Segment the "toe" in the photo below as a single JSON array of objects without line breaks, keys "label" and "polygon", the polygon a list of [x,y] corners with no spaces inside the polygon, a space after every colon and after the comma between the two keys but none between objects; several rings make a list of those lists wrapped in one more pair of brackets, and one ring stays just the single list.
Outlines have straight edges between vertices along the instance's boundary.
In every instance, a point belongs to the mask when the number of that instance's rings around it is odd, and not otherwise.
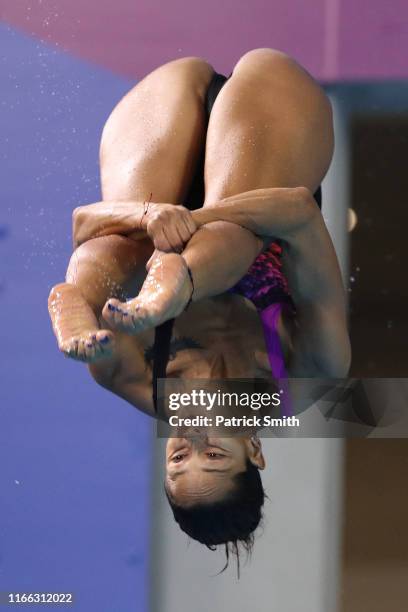
[{"label": "toe", "polygon": [[77,349],[77,359],[84,362],[86,354],[85,343],[85,342],[83,338],[81,338],[80,340],[79,338]]},{"label": "toe", "polygon": [[131,315],[129,311],[129,303],[123,303],[117,300],[110,299],[106,304],[104,308],[102,313],[105,319],[114,327],[122,331],[127,332],[131,331],[133,325]]},{"label": "toe", "polygon": [[115,299],[109,299],[106,303],[103,309],[102,314],[105,319],[112,325],[116,327],[120,321],[120,318],[117,316],[119,312],[119,308],[120,302]]},{"label": "toe", "polygon": [[85,339],[84,340],[84,352],[85,358],[87,362],[92,362],[95,358],[96,351],[95,350],[95,341],[92,337],[92,335],[90,335]]},{"label": "toe", "polygon": [[114,340],[114,336],[112,332],[108,330],[99,330],[96,335],[96,340],[98,349],[102,355],[106,355],[110,354],[113,348]]},{"label": "toe", "polygon": [[148,309],[140,303],[140,301],[136,298],[133,302],[129,304],[129,314],[131,321],[132,326],[134,330],[138,332],[142,331],[149,326],[148,323],[150,313]]},{"label": "toe", "polygon": [[71,340],[67,342],[66,347],[66,353],[65,351],[66,356],[71,358],[73,359],[77,359],[78,341],[76,338],[71,338]]}]

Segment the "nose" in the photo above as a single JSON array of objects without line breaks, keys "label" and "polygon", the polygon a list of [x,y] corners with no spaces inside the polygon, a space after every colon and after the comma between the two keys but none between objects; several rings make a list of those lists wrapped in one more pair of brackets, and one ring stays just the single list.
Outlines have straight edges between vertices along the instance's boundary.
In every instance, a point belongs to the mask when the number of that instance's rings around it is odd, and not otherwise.
[{"label": "nose", "polygon": [[186,434],[186,436],[194,448],[198,450],[202,450],[204,448],[208,445],[208,437],[206,431],[200,428],[194,427],[189,430]]}]

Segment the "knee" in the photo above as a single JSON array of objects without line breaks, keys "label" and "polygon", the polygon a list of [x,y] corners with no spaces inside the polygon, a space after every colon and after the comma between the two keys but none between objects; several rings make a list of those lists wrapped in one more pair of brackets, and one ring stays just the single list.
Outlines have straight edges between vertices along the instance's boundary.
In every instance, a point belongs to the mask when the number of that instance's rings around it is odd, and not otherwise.
[{"label": "knee", "polygon": [[83,243],[74,250],[70,258],[66,275],[66,281],[77,286],[86,286],[92,276],[92,268],[95,274],[98,272],[100,256],[102,252],[102,243],[104,242],[103,238],[93,238]]},{"label": "knee", "polygon": [[195,56],[189,56],[173,60],[165,64],[158,69],[159,70],[170,75],[173,82],[174,78],[183,80],[189,87],[196,85],[200,89],[206,89],[211,78],[214,73],[214,69],[211,64],[202,58]]},{"label": "knee", "polygon": [[128,270],[133,264],[129,251],[124,249],[128,238],[113,235],[109,236],[94,238],[80,245],[73,253],[70,259],[66,274],[66,282],[76,286],[86,301],[96,313],[100,312],[108,296],[122,297],[122,286],[128,275]]},{"label": "knee", "polygon": [[278,90],[284,82],[285,95],[290,95],[296,102],[295,107],[305,109],[310,117],[316,117],[318,121],[322,121],[328,126],[329,130],[332,129],[332,107],[328,96],[318,82],[293,58],[281,51],[270,48],[258,48],[247,52],[240,59],[234,68],[234,74],[239,73],[246,80],[252,81],[261,78],[265,84],[264,90],[276,95]]},{"label": "knee", "polygon": [[204,59],[200,57],[196,56],[187,56],[185,57],[179,58],[170,61],[162,66],[167,68],[181,71],[185,71],[192,74],[198,71],[205,71],[214,70],[212,66]]},{"label": "knee", "polygon": [[256,48],[245,53],[239,60],[234,67],[234,71],[249,70],[256,70],[260,69],[263,71],[271,68],[275,69],[279,67],[288,67],[292,66],[296,63],[295,60],[285,53],[276,49],[270,48]]},{"label": "knee", "polygon": [[151,255],[154,249],[151,241],[148,237],[135,240],[129,237],[120,235],[109,235],[91,239],[80,245],[72,254],[68,267],[66,278],[66,282],[84,287],[87,292],[90,286],[93,292],[95,283],[99,286],[100,290],[108,288],[112,290],[121,287],[127,287],[127,282],[135,286],[144,280],[146,274],[145,263]]},{"label": "knee", "polygon": [[132,242],[128,238],[118,235],[110,235],[106,236],[93,238],[83,243],[75,249],[71,256],[68,267],[67,276],[67,282],[74,284],[80,283],[82,279],[91,276],[104,275],[123,254],[128,242]]},{"label": "knee", "polygon": [[118,234],[109,234],[109,235],[92,238],[83,243],[75,249],[71,257],[71,261],[86,263],[90,263],[102,260],[106,262],[117,262],[119,258],[124,258],[133,257],[135,252],[140,251],[139,245],[144,244],[147,240],[134,240],[126,236]]}]

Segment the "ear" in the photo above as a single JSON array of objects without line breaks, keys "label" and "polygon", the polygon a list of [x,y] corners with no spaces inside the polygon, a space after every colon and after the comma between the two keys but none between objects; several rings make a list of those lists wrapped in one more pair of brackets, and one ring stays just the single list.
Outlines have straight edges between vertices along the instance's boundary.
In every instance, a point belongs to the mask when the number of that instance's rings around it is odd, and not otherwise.
[{"label": "ear", "polygon": [[252,464],[257,467],[261,470],[265,469],[265,459],[262,451],[262,447],[261,442],[257,436],[251,436],[248,441],[247,446],[248,453],[248,457]]}]

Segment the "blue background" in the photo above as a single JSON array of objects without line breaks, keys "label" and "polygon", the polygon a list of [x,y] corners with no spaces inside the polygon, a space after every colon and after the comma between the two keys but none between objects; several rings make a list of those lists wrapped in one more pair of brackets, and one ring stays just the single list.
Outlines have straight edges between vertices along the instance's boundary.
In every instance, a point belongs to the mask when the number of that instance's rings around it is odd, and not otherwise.
[{"label": "blue background", "polygon": [[0,285],[1,323],[0,418],[0,590],[75,592],[77,612],[143,612],[148,606],[149,489],[151,454],[151,424],[148,418],[95,384],[84,365],[66,359],[59,353],[47,313],[47,298],[52,285],[63,281],[71,250],[71,216],[74,206],[99,200],[98,145],[103,124],[116,102],[134,83],[57,50],[1,24],[2,54],[0,67],[1,97],[0,130],[3,143],[1,152]]}]

